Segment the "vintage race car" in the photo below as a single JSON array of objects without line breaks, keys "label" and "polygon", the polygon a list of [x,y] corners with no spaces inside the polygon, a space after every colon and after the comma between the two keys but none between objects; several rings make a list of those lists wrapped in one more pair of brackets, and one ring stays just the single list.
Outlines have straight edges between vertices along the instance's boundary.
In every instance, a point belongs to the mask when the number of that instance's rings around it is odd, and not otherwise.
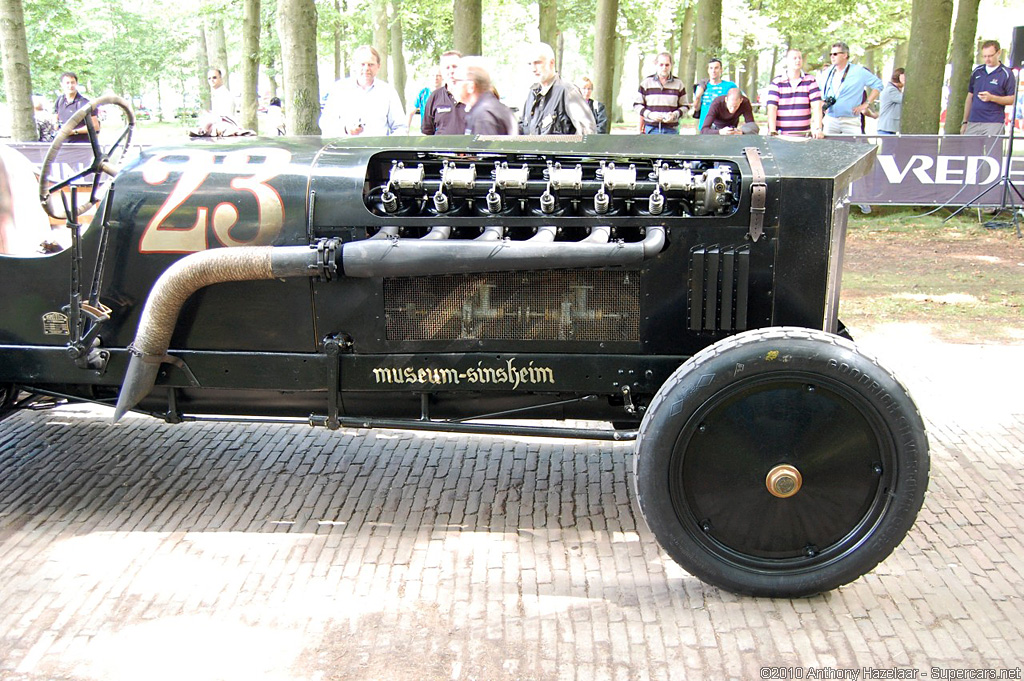
[{"label": "vintage race car", "polygon": [[[110,150],[95,144],[94,177],[112,177],[91,223],[78,225],[77,193],[46,181],[46,169],[67,136],[60,133],[44,166],[39,197],[53,214],[67,216],[71,247],[51,255],[0,257],[0,382],[4,415],[47,399],[109,404],[115,422],[131,410],[173,422],[207,419],[300,420],[319,427],[393,428],[634,441],[635,500],[662,548],[691,574],[730,591],[763,596],[802,596],[838,587],[871,570],[898,545],[915,521],[927,487],[928,445],[922,419],[903,384],[850,341],[837,317],[850,183],[873,163],[872,148],[853,143],[753,137],[614,136],[525,138],[420,137],[323,141],[319,138],[204,140],[173,148],[150,148],[118,170],[112,162],[130,138],[131,124]],[[610,421],[614,430],[536,424],[551,419]],[[81,202],[100,200],[98,178]]]}]

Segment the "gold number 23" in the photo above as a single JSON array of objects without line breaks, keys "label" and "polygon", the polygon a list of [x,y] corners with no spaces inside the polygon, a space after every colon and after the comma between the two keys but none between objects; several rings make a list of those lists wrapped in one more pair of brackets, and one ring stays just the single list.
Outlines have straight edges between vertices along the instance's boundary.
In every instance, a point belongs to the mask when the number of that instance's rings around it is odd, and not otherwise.
[{"label": "gold number 23", "polygon": [[[170,193],[148,223],[139,242],[140,253],[189,253],[208,249],[208,226],[212,226],[213,236],[222,246],[269,245],[280,235],[284,222],[284,209],[282,199],[276,190],[268,184],[291,159],[290,151],[274,148],[248,148],[219,154],[201,149],[161,152],[148,160],[142,168],[143,181],[151,185],[163,185],[175,171],[179,175]],[[195,208],[191,226],[172,226],[166,222],[203,184],[213,171],[235,176],[229,185],[232,190],[250,193],[256,199],[257,211],[255,225],[250,221],[239,224],[239,207],[228,197],[218,197],[215,205],[202,205]],[[193,216],[189,215],[185,221],[186,225]]]}]

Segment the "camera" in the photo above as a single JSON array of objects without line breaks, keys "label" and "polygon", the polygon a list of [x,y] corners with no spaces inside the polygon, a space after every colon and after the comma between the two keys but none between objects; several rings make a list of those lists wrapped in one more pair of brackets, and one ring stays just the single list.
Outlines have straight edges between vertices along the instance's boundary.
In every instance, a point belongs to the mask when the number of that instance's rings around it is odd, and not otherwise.
[{"label": "camera", "polygon": [[824,98],[823,103],[822,110],[824,114],[827,110],[835,104],[837,100],[835,96],[829,96]]}]

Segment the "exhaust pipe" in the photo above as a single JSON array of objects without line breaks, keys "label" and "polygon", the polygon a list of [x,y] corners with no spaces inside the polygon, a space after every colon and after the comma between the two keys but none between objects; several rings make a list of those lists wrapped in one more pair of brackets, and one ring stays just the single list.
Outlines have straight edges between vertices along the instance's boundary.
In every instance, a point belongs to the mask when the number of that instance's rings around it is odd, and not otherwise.
[{"label": "exhaust pipe", "polygon": [[[580,242],[553,242],[555,228],[544,228],[528,241],[484,240],[450,240],[446,229],[422,239],[400,239],[385,231],[385,237],[342,243],[336,239],[322,239],[314,246],[217,248],[193,253],[172,264],[158,279],[146,301],[135,338],[129,348],[131,357],[114,413],[115,423],[153,390],[161,363],[173,360],[166,355],[182,306],[193,293],[214,283],[308,277],[330,279],[339,271],[350,277],[378,277],[530,270],[632,265],[659,254],[667,241],[664,226],[650,226],[642,243],[607,242],[609,228],[595,227],[590,237]],[[496,229],[486,235],[490,239],[498,236]]]},{"label": "exhaust pipe", "polygon": [[342,245],[339,270],[347,277],[385,277],[489,272],[634,265],[654,256],[664,248],[666,238],[664,226],[648,226],[646,238],[640,243],[600,242],[604,230],[595,230],[593,241],[565,242],[539,242],[542,233],[526,241],[499,241],[465,240],[427,241],[411,239],[351,241]]},{"label": "exhaust pipe", "polygon": [[160,365],[164,361],[181,308],[190,296],[201,288],[217,283],[324,275],[324,248],[312,249],[306,246],[280,247],[266,247],[221,248],[199,251],[177,261],[161,275],[148,296],[134,341],[129,347],[131,357],[113,419],[115,423],[146,396],[154,386]]}]

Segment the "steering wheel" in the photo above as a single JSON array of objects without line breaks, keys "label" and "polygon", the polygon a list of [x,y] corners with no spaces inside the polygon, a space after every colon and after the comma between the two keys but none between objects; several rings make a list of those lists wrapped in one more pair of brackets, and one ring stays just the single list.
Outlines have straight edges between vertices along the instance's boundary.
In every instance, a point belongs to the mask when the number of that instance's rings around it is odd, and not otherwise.
[{"label": "steering wheel", "polygon": [[[76,208],[78,213],[85,212],[101,200],[103,195],[101,184],[104,175],[115,176],[118,170],[117,163],[128,148],[135,125],[135,118],[131,106],[121,97],[114,95],[104,95],[94,100],[74,113],[57,133],[48,150],[42,164],[39,183],[39,198],[42,206],[49,216],[61,220],[67,217],[64,207],[52,198],[61,190],[77,181],[92,175],[92,185],[88,201]],[[61,148],[76,128],[80,127],[84,120],[93,156],[92,163],[75,175],[54,184],[49,181],[51,167]],[[115,105],[125,113],[127,124],[114,143],[105,152],[100,144],[98,131],[93,124],[93,119],[100,107],[108,104]]]}]

